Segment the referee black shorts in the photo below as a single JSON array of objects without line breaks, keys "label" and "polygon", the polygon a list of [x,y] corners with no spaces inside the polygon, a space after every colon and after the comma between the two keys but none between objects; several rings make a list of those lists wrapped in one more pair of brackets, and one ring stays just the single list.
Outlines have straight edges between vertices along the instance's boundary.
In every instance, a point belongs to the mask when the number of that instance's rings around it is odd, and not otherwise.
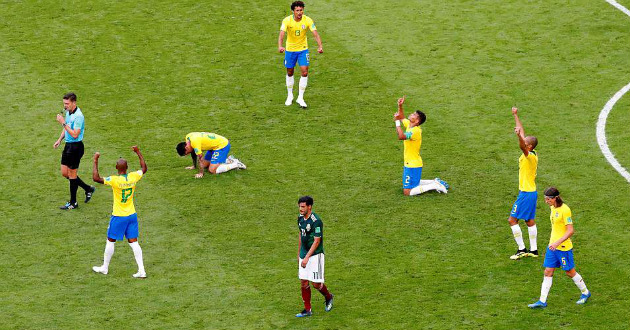
[{"label": "referee black shorts", "polygon": [[81,159],[84,153],[84,145],[82,141],[77,142],[66,142],[62,155],[61,164],[66,166],[71,169],[78,169]]}]

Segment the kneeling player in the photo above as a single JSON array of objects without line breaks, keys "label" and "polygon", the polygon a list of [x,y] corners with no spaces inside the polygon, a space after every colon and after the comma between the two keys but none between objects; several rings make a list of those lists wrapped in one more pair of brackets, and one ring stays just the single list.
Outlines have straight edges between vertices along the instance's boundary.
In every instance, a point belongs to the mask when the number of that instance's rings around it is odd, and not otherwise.
[{"label": "kneeling player", "polygon": [[108,229],[106,245],[104,255],[104,261],[102,266],[94,266],[92,271],[103,274],[108,274],[108,267],[114,252],[116,240],[122,240],[126,237],[133,251],[138,267],[138,272],[132,276],[138,278],[146,278],[146,274],[143,262],[142,250],[137,240],[139,234],[137,216],[133,202],[136,184],[148,170],[144,159],[137,146],[131,148],[138,155],[142,170],[137,171],[127,174],[128,165],[126,160],[121,158],[116,164],[118,174],[104,178],[100,177],[98,170],[98,160],[100,156],[98,152],[94,154],[93,177],[94,182],[103,183],[112,187],[113,195],[113,210]]},{"label": "kneeling player", "polygon": [[[421,180],[423,164],[420,154],[420,149],[422,141],[422,131],[419,126],[424,123],[426,119],[426,115],[420,111],[416,111],[410,114],[408,119],[404,119],[403,105],[406,98],[398,98],[398,111],[394,116],[398,138],[400,140],[404,140],[404,160],[403,183],[403,193],[407,196],[411,196],[421,194],[428,191],[435,190],[441,193],[447,193],[449,186],[446,182],[438,178],[431,180]],[[401,123],[406,128],[404,133],[401,127]]]},{"label": "kneeling player", "polygon": [[193,166],[187,167],[187,169],[194,169],[197,165],[198,160],[199,171],[194,178],[202,178],[206,167],[210,173],[217,174],[229,171],[236,168],[241,169],[246,169],[245,165],[237,159],[232,156],[228,156],[231,146],[228,139],[217,134],[204,132],[193,132],[186,135],[185,142],[179,143],[176,147],[177,152],[181,157],[191,153],[193,160]]},{"label": "kneeling player", "polygon": [[591,296],[590,292],[587,288],[580,274],[575,271],[571,237],[574,232],[572,216],[570,208],[563,201],[559,195],[559,191],[553,187],[545,189],[545,202],[551,207],[551,213],[550,217],[552,228],[550,240],[545,256],[544,265],[544,277],[541,289],[540,299],[534,303],[527,306],[531,308],[545,308],[548,294],[552,285],[553,276],[555,268],[562,268],[573,281],[581,292],[581,296],[576,303],[580,305],[586,303]]},{"label": "kneeling player", "polygon": [[298,225],[300,231],[298,243],[298,268],[299,278],[301,282],[301,291],[304,304],[304,310],[296,315],[296,317],[307,317],[312,315],[311,308],[311,295],[310,282],[313,282],[313,287],[319,291],[325,298],[325,311],[330,311],[333,306],[333,296],[328,290],[324,282],[324,264],[323,233],[323,224],[319,216],[312,212],[313,198],[309,196],[303,196],[298,201],[299,210]]}]

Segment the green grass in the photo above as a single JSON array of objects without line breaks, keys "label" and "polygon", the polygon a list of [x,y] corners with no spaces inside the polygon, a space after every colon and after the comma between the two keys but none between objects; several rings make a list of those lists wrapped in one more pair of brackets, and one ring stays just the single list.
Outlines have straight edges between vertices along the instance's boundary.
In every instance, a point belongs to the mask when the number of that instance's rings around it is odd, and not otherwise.
[{"label": "green grass", "polygon": [[[186,1],[156,4],[132,2],[6,2],[0,14],[0,87],[3,104],[0,223],[4,243],[0,269],[0,329],[100,329],[104,327],[140,325],[147,329],[200,328],[219,329],[450,329],[593,329],[605,322],[610,329],[623,329],[628,325],[630,267],[625,261],[630,235],[620,226],[629,220],[630,187],[602,157],[594,134],[597,115],[608,99],[630,80],[630,19],[604,1],[357,1],[307,3],[307,14],[314,18],[324,42],[325,54],[312,54],[306,111],[283,105],[285,95],[282,56],[276,49],[277,31],[289,5],[272,1],[243,5]],[[505,219],[516,196],[518,148],[509,107],[518,105],[527,132],[539,138],[538,190],[555,184],[571,207],[576,221],[575,250],[577,268],[594,294],[587,306],[575,306],[579,294],[572,281],[558,272],[545,311],[530,311],[525,307],[539,296],[543,259],[510,262],[507,258],[516,249]],[[129,246],[119,241],[108,276],[96,276],[89,268],[101,262],[111,204],[110,189],[101,185],[91,203],[69,213],[56,210],[67,199],[67,183],[59,174],[60,151],[51,148],[61,129],[54,119],[66,91],[75,91],[86,117],[86,152],[79,173],[84,180],[90,179],[91,154],[101,151],[101,174],[113,174],[115,160],[121,155],[137,167],[130,145],[140,145],[150,170],[139,185],[136,200],[148,280],[132,280],[135,266]],[[334,311],[324,314],[321,295],[313,293],[314,317],[302,321],[291,316],[302,308],[296,266],[296,199],[310,193],[325,224],[326,280],[336,298]],[[391,120],[397,97],[406,94],[409,110],[420,108],[427,113],[422,150],[425,177],[441,176],[454,187],[448,195],[429,194],[409,199],[401,194],[402,149]],[[196,180],[184,168],[190,159],[177,157],[173,146],[190,131],[208,130],[231,138],[233,153],[247,164],[249,169]],[[627,126],[630,95],[626,95],[611,112],[607,133],[611,148],[623,165],[630,169]],[[544,247],[549,235],[548,208],[540,201],[538,206],[539,246]]]}]

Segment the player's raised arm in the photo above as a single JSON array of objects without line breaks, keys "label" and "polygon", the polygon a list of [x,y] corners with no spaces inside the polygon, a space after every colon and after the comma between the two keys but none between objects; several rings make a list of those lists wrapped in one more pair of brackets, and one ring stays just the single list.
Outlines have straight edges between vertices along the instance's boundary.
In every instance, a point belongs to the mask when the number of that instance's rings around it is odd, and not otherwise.
[{"label": "player's raised arm", "polygon": [[147,171],[147,166],[143,156],[137,146],[132,146],[132,150],[138,155],[139,159],[143,174],[145,174]]},{"label": "player's raised arm", "polygon": [[399,98],[397,103],[398,105],[398,111],[394,114],[394,118],[396,126],[397,135],[399,140],[405,140],[406,136],[403,131],[401,127],[401,120],[405,119],[404,118],[404,116],[403,105],[405,100],[405,96],[401,97],[403,98]]},{"label": "player's raised arm", "polygon": [[525,132],[522,124],[518,116],[517,111],[518,113],[518,108],[514,107],[512,107],[512,111],[515,121],[515,128],[514,133],[518,136],[519,140],[519,146],[523,152],[526,157],[529,153],[529,151],[527,145],[525,141]]},{"label": "player's raised arm", "polygon": [[93,181],[103,184],[104,182],[103,178],[101,177],[100,177],[98,169],[98,160],[100,156],[100,152],[96,152],[94,156],[93,171]]}]

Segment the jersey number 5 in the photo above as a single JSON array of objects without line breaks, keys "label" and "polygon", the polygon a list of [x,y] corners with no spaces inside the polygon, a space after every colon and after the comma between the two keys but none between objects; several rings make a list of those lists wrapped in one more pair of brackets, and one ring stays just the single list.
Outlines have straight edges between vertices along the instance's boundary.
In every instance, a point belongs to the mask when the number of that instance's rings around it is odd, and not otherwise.
[{"label": "jersey number 5", "polygon": [[133,188],[122,189],[122,196],[121,203],[126,203],[128,199],[132,194],[133,192]]}]

